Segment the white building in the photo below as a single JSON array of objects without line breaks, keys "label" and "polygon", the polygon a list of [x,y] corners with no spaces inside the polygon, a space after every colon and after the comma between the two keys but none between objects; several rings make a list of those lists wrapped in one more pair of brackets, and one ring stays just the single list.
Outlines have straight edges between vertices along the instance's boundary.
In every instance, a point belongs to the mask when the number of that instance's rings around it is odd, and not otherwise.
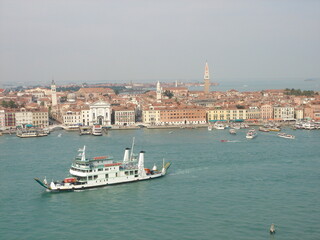
[{"label": "white building", "polygon": [[20,112],[16,112],[15,116],[16,120],[16,126],[19,126],[24,127],[28,124],[33,124],[33,115],[31,111],[25,111],[27,110],[23,108],[23,109],[20,110]]},{"label": "white building", "polygon": [[99,124],[104,126],[111,125],[111,113],[110,104],[106,102],[102,101],[98,101],[90,105],[89,124],[90,125]]},{"label": "white building", "polygon": [[5,127],[5,111],[4,110],[0,110],[0,129],[6,128]]},{"label": "white building", "polygon": [[81,122],[83,126],[89,126],[90,124],[90,110],[89,108],[87,109],[81,109]]},{"label": "white building", "polygon": [[294,120],[294,113],[295,115],[294,107],[274,107],[274,119],[276,120],[285,121],[289,121]]},{"label": "white building", "polygon": [[62,114],[63,124],[67,126],[71,126],[78,125],[82,124],[81,119],[81,111],[79,110],[70,110],[68,111],[67,111]]}]

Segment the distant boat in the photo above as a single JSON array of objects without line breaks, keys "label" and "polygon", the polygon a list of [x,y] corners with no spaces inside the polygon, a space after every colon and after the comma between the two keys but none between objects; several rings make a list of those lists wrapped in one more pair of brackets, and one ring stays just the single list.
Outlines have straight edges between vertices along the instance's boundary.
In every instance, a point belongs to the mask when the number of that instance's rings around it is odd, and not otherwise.
[{"label": "distant boat", "polygon": [[281,131],[281,129],[277,127],[272,127],[274,128],[269,128],[269,131],[273,131],[277,132]]},{"label": "distant boat", "polygon": [[290,135],[285,133],[280,133],[279,132],[278,137],[289,139],[295,139],[295,136],[294,135]]},{"label": "distant boat", "polygon": [[92,131],[92,135],[97,136],[102,136],[102,129],[101,125],[94,125]]},{"label": "distant boat", "polygon": [[229,132],[230,134],[235,135],[236,134],[236,130],[234,129],[230,129]]},{"label": "distant boat", "polygon": [[256,137],[257,135],[257,131],[256,133],[255,129],[251,129],[251,131],[250,129],[246,135],[247,140],[248,139],[252,139]]},{"label": "distant boat", "polygon": [[269,129],[264,127],[260,127],[259,130],[260,131],[265,132],[269,132],[271,130]]},{"label": "distant boat", "polygon": [[220,130],[224,130],[225,129],[225,125],[221,123],[218,123],[218,122],[214,124],[214,128]]},{"label": "distant boat", "polygon": [[271,224],[270,229],[270,234],[275,234],[275,225],[273,224]]},{"label": "distant boat", "polygon": [[57,137],[61,137],[62,135],[60,132]]},{"label": "distant boat", "polygon": [[91,127],[85,126],[79,128],[80,132],[79,134],[82,135],[89,135],[93,132],[92,131]]},{"label": "distant boat", "polygon": [[208,127],[208,131],[212,131],[212,125],[209,125]]}]

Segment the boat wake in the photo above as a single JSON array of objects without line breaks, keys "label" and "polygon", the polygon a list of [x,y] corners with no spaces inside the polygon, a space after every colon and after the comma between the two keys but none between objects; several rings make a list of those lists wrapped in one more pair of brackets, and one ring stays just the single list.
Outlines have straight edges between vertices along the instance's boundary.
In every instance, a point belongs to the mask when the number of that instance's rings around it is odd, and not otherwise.
[{"label": "boat wake", "polygon": [[220,140],[220,142],[224,142],[233,143],[242,142],[238,140]]},{"label": "boat wake", "polygon": [[197,168],[193,168],[177,170],[178,171],[168,174],[172,176],[177,175],[182,175],[189,174],[195,172],[201,171],[209,169],[209,167],[201,167]]}]

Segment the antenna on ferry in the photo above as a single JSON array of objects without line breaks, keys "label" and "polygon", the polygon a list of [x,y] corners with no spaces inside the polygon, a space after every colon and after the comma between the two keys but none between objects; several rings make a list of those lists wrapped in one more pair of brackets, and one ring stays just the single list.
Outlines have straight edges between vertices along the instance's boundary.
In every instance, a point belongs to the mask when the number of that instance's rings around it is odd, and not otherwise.
[{"label": "antenna on ferry", "polygon": [[135,137],[133,137],[133,140],[131,150],[130,160],[131,162],[133,157],[133,153],[134,145]]},{"label": "antenna on ferry", "polygon": [[82,154],[81,161],[85,161],[86,160],[85,153],[85,149],[86,147],[85,144],[82,150]]}]

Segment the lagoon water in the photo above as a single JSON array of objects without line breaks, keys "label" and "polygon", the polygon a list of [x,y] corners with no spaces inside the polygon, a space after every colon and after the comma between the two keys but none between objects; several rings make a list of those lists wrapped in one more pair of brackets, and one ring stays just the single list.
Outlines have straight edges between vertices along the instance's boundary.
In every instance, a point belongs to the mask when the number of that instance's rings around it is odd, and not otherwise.
[{"label": "lagoon water", "polygon": [[[0,239],[162,239],[320,239],[320,131],[295,131],[288,129],[283,130],[296,136],[295,140],[278,138],[275,133],[258,133],[258,137],[249,141],[245,137],[246,130],[239,130],[236,136],[232,136],[225,130],[189,129],[165,130],[138,129],[140,130],[112,131],[103,137],[80,136],[76,133],[57,131],[47,137],[39,138],[21,139],[13,135],[0,136]],[[122,159],[124,147],[131,147],[132,136],[136,138],[135,152],[146,150],[145,163],[150,168],[155,163],[160,167],[163,159],[173,162],[168,175],[163,178],[84,191],[64,193],[48,193],[32,179],[36,177],[58,180],[64,178],[79,147],[87,146],[87,156],[111,155],[116,159]],[[271,237],[268,231],[271,223],[275,223],[277,233]],[[219,142],[223,138],[234,142]]]}]

